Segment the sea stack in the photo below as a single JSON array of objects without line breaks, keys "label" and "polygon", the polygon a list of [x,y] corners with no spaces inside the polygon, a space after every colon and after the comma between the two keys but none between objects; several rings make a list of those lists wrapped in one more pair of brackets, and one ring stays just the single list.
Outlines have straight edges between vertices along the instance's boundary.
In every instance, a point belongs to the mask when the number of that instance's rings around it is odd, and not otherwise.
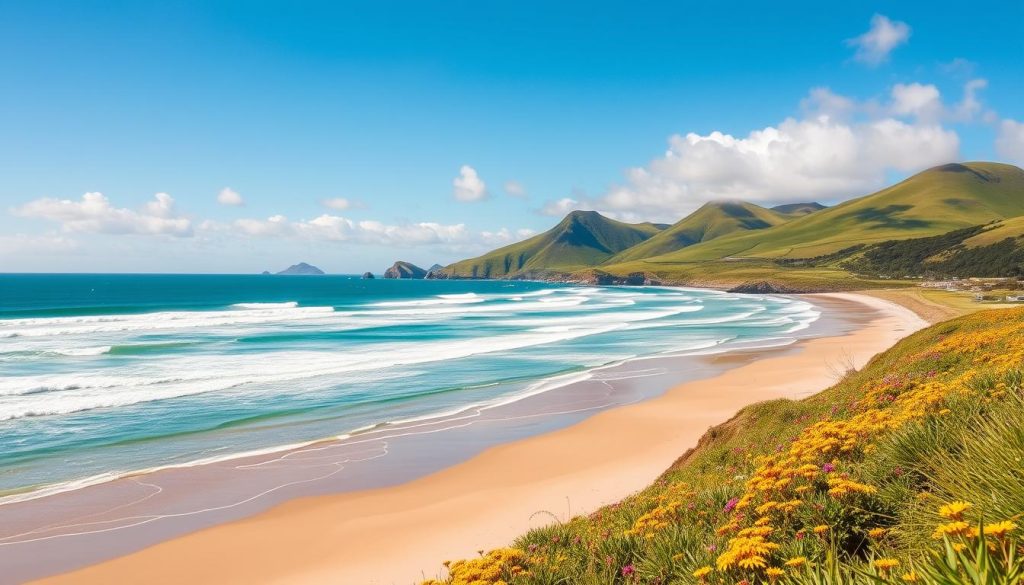
[{"label": "sea stack", "polygon": [[384,278],[389,279],[422,279],[426,277],[427,271],[411,263],[403,261],[398,261],[384,272]]},{"label": "sea stack", "polygon": [[373,273],[368,271],[362,274],[361,278],[364,279],[375,279],[375,277]]},{"label": "sea stack", "polygon": [[321,269],[301,261],[300,263],[293,265],[288,268],[277,273],[279,275],[321,275],[325,274]]}]

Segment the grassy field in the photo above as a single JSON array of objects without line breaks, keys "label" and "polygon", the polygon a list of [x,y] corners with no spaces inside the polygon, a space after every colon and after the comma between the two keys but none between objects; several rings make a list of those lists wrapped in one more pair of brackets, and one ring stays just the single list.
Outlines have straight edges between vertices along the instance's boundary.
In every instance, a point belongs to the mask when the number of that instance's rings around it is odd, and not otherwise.
[{"label": "grassy field", "polygon": [[727,258],[806,258],[831,253],[852,245],[936,235],[1005,218],[1024,215],[1024,171],[1014,166],[997,163],[968,163],[961,165],[946,165],[920,173],[882,191],[828,208],[765,230],[735,233],[647,260],[663,263],[705,261]]},{"label": "grassy field", "polygon": [[794,217],[749,203],[741,202],[712,202],[706,204],[690,215],[657,234],[646,241],[631,247],[611,258],[608,263],[617,264],[666,254],[697,243],[706,242],[730,234],[764,229],[785,223]]},{"label": "grassy field", "polygon": [[709,430],[700,443],[645,491],[587,516],[532,531],[507,548],[449,564],[449,576],[427,583],[456,585],[625,584],[870,584],[919,583],[1012,585],[1024,580],[1020,524],[1024,524],[1024,349],[1024,308],[978,312],[933,326],[910,337],[822,393],[800,401],[780,400],[749,406],[727,423]]},{"label": "grassy field", "polygon": [[535,270],[558,271],[566,272],[595,266],[603,263],[615,254],[647,240],[664,228],[650,223],[630,224],[617,221],[591,211],[574,211],[568,215],[552,229],[526,240],[500,248],[482,256],[458,262],[445,268],[444,272],[455,277],[472,278],[497,278]]},{"label": "grassy field", "polygon": [[[1021,246],[1004,240],[1024,235],[1024,170],[1012,165],[978,162],[946,165],[925,171],[881,191],[814,212],[786,214],[745,202],[712,202],[671,226],[621,223],[594,212],[572,212],[551,230],[534,237],[446,267],[442,273],[454,278],[526,278],[586,281],[597,274],[635,280],[637,275],[666,283],[729,288],[750,283],[767,283],[776,289],[803,292],[889,287],[882,277],[903,277],[928,271],[930,265],[957,275],[976,266],[991,272],[994,266],[1010,273],[990,276],[1013,276],[1020,268]],[[916,258],[916,249],[927,244],[922,238],[945,241],[953,231],[969,228],[980,230],[996,221],[1000,223],[968,239],[961,248],[959,239],[946,250],[937,250],[935,258]],[[926,264],[939,257],[948,252],[947,264]],[[878,279],[854,274],[876,274]]]}]

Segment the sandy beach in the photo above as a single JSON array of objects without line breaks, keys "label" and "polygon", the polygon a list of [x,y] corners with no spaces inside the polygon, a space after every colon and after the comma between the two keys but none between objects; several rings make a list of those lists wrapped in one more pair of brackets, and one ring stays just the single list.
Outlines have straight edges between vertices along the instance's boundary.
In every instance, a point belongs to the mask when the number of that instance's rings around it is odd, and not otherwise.
[{"label": "sandy beach", "polygon": [[36,582],[79,584],[139,583],[343,583],[406,584],[438,574],[443,560],[475,555],[476,551],[505,545],[528,529],[596,509],[647,486],[714,425],[726,421],[745,405],[768,399],[804,397],[832,385],[838,372],[851,365],[859,368],[873,356],[928,323],[909,309],[883,299],[840,293],[820,296],[831,303],[845,303],[851,316],[862,315],[861,326],[849,334],[802,341],[799,350],[773,354],[738,366],[714,377],[682,384],[657,398],[601,412],[568,428],[494,447],[458,465],[395,487],[296,499],[249,518],[208,528],[113,560]]}]

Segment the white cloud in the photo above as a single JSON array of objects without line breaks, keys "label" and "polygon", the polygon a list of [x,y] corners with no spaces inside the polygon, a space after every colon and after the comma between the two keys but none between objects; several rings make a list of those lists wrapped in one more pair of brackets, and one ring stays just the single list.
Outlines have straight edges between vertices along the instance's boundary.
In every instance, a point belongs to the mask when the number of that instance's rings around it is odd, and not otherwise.
[{"label": "white cloud", "polygon": [[12,210],[15,215],[43,219],[60,223],[62,231],[107,234],[134,234],[167,235],[179,237],[191,237],[193,233],[191,221],[176,214],[172,197],[165,193],[159,193],[139,211],[113,207],[110,202],[101,192],[85,193],[79,201],[65,199],[43,198],[32,201]]},{"label": "white cloud", "polygon": [[505,227],[493,232],[489,231],[482,231],[479,238],[481,243],[491,247],[503,246],[515,242],[523,240],[536,235],[536,231],[531,229],[524,228],[513,231]]},{"label": "white cloud", "polygon": [[483,249],[516,241],[534,235],[532,230],[522,229],[514,231],[505,228],[495,231],[472,232],[463,224],[442,224],[434,222],[421,222],[393,225],[373,220],[357,221],[336,215],[324,214],[310,220],[292,221],[281,215],[272,216],[266,219],[240,219],[228,224],[204,223],[202,229],[212,232],[263,238],[273,237],[302,239],[314,241],[343,242],[394,247],[437,246],[444,249],[463,251]]},{"label": "white cloud", "polygon": [[909,173],[958,159],[959,138],[956,132],[941,125],[941,119],[951,119],[981,110],[973,92],[984,85],[971,82],[965,89],[965,101],[953,106],[945,106],[937,89],[930,85],[908,84],[893,87],[890,102],[858,101],[832,92],[826,88],[816,88],[800,103],[806,115],[737,136],[716,131],[703,135],[695,133],[671,136],[667,152],[645,166],[626,170],[624,182],[609,189],[603,196],[594,198],[578,195],[548,202],[540,212],[558,216],[575,209],[595,209],[625,220],[652,220],[675,221],[706,202],[725,198],[771,203],[804,200],[831,200],[867,193],[883,186],[889,172]]},{"label": "white cloud", "polygon": [[66,253],[78,249],[78,242],[58,234],[35,235],[18,233],[10,235],[0,235],[0,254],[11,254],[27,252],[34,254],[44,253],[55,254]]},{"label": "white cloud", "polygon": [[750,132],[747,136],[737,137],[719,132],[702,135],[694,133],[672,136],[668,153],[644,167],[628,170],[626,184],[611,189],[597,204],[600,209],[641,212],[658,219],[677,219],[707,201],[718,199],[740,199],[752,201],[772,201],[808,199],[828,199],[866,192],[881,185],[888,170],[908,172],[956,159],[959,141],[956,133],[935,125],[916,125],[890,118],[858,123],[841,122],[824,115],[811,119],[788,119],[776,126]]},{"label": "white cloud", "polygon": [[934,120],[942,115],[943,107],[939,91],[935,85],[916,83],[907,84],[895,84],[891,90],[892,104],[892,112],[898,116],[914,116],[921,119]]},{"label": "white cloud", "polygon": [[339,197],[337,198],[332,198],[321,200],[322,205],[328,208],[340,211],[348,210],[353,207],[353,202],[346,198]]},{"label": "white cloud", "polygon": [[871,66],[876,66],[887,60],[891,51],[898,46],[907,42],[911,33],[911,27],[904,22],[894,21],[881,14],[876,14],[872,17],[869,30],[861,35],[852,39],[847,40],[848,45],[857,48],[853,59]]},{"label": "white cloud", "polygon": [[995,145],[996,151],[1004,160],[1020,165],[1024,165],[1024,123],[1009,119],[1005,119],[1000,122]]},{"label": "white cloud", "polygon": [[453,180],[453,195],[457,200],[465,202],[473,202],[482,200],[486,198],[488,194],[485,182],[479,176],[476,170],[467,164],[460,167],[460,175]]},{"label": "white cloud", "polygon": [[984,121],[994,121],[995,112],[987,111],[983,111],[983,105],[978,97],[978,92],[988,86],[987,80],[979,78],[967,81],[964,86],[962,101],[955,105],[949,113],[949,117],[954,120],[964,122],[974,120],[980,113]]},{"label": "white cloud", "polygon": [[504,183],[504,190],[508,195],[519,198],[526,197],[527,193],[525,187],[518,181],[511,180]]},{"label": "white cloud", "polygon": [[587,205],[581,199],[577,199],[567,197],[556,200],[547,202],[540,210],[540,214],[552,216],[561,216],[566,214],[573,210],[578,209]]},{"label": "white cloud", "polygon": [[939,70],[947,75],[962,76],[971,76],[977,67],[976,63],[964,58],[957,57],[948,62],[939,64]]},{"label": "white cloud", "polygon": [[233,206],[240,206],[244,205],[244,201],[241,195],[236,191],[228,187],[224,187],[219,193],[216,200],[222,205]]}]

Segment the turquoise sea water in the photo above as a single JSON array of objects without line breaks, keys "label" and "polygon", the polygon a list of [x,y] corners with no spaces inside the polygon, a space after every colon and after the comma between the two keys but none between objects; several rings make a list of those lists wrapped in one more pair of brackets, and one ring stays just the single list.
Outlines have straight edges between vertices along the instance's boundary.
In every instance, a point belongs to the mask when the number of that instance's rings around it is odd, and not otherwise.
[{"label": "turquoise sea water", "polygon": [[551,389],[585,375],[590,368],[629,359],[669,353],[699,353],[790,342],[820,314],[809,302],[781,297],[736,295],[690,289],[587,287],[528,282],[363,280],[345,276],[301,277],[218,275],[0,275],[0,492],[106,477],[131,471],[217,458],[345,434],[378,424],[446,413],[473,405],[500,403]]}]

